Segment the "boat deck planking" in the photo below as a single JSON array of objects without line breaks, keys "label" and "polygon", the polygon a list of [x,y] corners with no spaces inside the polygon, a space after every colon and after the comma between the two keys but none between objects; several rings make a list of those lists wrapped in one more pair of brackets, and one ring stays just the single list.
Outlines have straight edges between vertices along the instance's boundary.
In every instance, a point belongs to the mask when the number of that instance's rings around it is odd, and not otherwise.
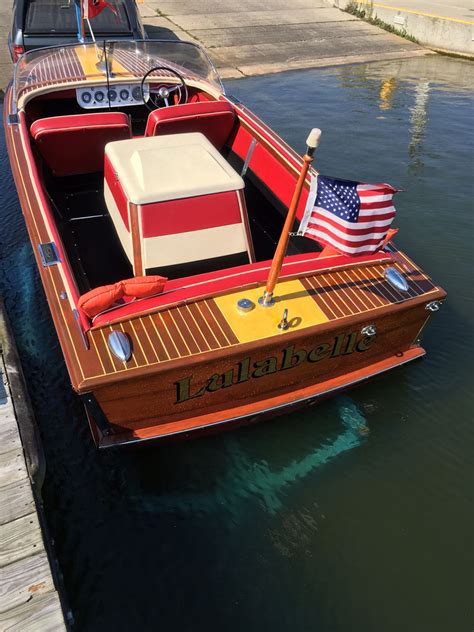
[{"label": "boat deck planking", "polygon": [[[219,298],[209,298],[182,305],[174,306],[150,313],[138,315],[120,323],[93,328],[88,334],[92,342],[91,346],[100,362],[101,372],[87,373],[87,366],[83,367],[85,378],[96,380],[112,374],[141,370],[145,368],[226,348],[249,341],[248,337],[244,340],[232,328],[218,304]],[[403,254],[397,253],[399,260],[394,266],[406,274],[409,282],[409,291],[405,296],[392,288],[384,278],[383,273],[387,265],[363,265],[304,276],[300,280],[309,300],[314,301],[324,315],[324,323],[365,314],[370,315],[373,311],[422,296],[437,292],[437,286]],[[133,353],[129,363],[121,362],[112,355],[107,344],[107,335],[117,326],[131,338]],[[281,319],[283,308],[289,308],[290,318],[299,316],[298,310],[292,310],[292,302],[296,297],[281,297],[281,307],[275,306],[269,310],[275,314],[276,322]],[[233,307],[238,299],[249,294],[244,288],[225,293],[232,298]],[[282,336],[286,334],[274,327],[268,335]],[[256,331],[252,341],[261,339]],[[309,326],[303,321],[299,327]],[[255,290],[259,295],[262,289]],[[321,323],[309,323],[316,326]]]}]

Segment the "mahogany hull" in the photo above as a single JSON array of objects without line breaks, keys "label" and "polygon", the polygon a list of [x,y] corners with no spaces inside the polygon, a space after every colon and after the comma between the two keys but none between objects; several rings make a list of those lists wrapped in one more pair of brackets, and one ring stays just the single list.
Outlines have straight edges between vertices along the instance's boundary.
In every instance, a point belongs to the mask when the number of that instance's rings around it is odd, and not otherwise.
[{"label": "mahogany hull", "polygon": [[[6,137],[13,175],[44,288],[74,390],[89,400],[88,415],[96,442],[102,447],[152,439],[180,436],[246,423],[300,406],[363,381],[425,354],[416,341],[430,314],[426,304],[444,299],[446,293],[433,282],[401,252],[364,263],[329,258],[319,263],[308,259],[307,267],[287,276],[299,287],[298,293],[317,315],[312,325],[274,335],[257,336],[249,343],[232,323],[231,309],[220,301],[216,292],[125,315],[96,325],[78,319],[77,304],[80,294],[48,200],[43,188],[43,176],[35,161],[23,112],[16,124],[9,125],[10,89],[5,97]],[[262,179],[268,169],[275,181],[275,193],[284,207],[289,203],[302,159],[246,109],[236,108],[243,132],[235,138],[232,151],[243,159],[253,138],[258,140],[251,168]],[[134,353],[129,363],[122,363],[112,356],[106,340],[113,328],[122,330],[130,339]],[[410,290],[404,296],[390,288],[383,277],[386,265],[396,265],[409,282]],[[43,266],[38,245],[53,242],[60,256],[57,265]],[[361,332],[367,325],[376,325],[376,337],[368,337]],[[253,278],[243,287],[246,293],[263,282]],[[291,317],[300,315],[291,302],[301,298],[288,296]],[[303,195],[308,195],[309,179]]]},{"label": "mahogany hull", "polygon": [[[427,322],[428,315],[424,302],[370,319],[347,319],[332,326],[299,334],[272,338],[263,344],[238,345],[230,350],[210,356],[194,357],[189,363],[163,370],[149,377],[119,383],[94,390],[94,397],[111,426],[104,433],[96,428],[94,435],[99,444],[104,446],[201,432],[250,422],[309,403],[316,398],[326,396],[425,354],[417,341],[420,331]],[[362,334],[360,330],[373,323],[378,332],[372,338]]]}]

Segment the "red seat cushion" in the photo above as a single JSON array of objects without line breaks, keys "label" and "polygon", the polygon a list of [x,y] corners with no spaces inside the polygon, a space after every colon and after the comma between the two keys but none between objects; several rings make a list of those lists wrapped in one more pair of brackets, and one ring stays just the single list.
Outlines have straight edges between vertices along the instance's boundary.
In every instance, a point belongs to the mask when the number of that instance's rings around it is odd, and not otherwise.
[{"label": "red seat cushion", "polygon": [[160,108],[150,113],[146,127],[145,136],[165,135],[170,134],[199,132],[205,135],[208,139],[217,149],[221,149],[229,137],[235,123],[235,113],[231,104],[223,101],[211,101],[183,104]]},{"label": "red seat cushion", "polygon": [[85,314],[91,318],[115,304],[124,294],[122,286],[119,282],[115,284],[97,287],[83,295],[79,298],[78,303],[79,308],[82,309]]},{"label": "red seat cushion", "polygon": [[131,128],[128,116],[119,112],[106,112],[54,117],[36,120],[31,126],[30,132],[43,158],[55,176],[76,175],[86,173],[91,173],[103,170],[105,145],[109,142],[131,138]]},{"label": "red seat cushion", "polygon": [[121,285],[125,296],[137,298],[145,298],[162,292],[168,278],[156,275],[152,275],[150,276],[144,276],[131,278],[121,281]]}]

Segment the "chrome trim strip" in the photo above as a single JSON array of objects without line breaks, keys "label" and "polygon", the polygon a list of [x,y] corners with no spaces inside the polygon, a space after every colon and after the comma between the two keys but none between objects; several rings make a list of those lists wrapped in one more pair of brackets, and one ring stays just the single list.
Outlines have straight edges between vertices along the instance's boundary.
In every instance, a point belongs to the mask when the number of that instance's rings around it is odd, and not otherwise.
[{"label": "chrome trim strip", "polygon": [[256,145],[258,141],[254,138],[252,138],[242,169],[240,174],[242,178],[246,175],[249,165],[251,159]]}]

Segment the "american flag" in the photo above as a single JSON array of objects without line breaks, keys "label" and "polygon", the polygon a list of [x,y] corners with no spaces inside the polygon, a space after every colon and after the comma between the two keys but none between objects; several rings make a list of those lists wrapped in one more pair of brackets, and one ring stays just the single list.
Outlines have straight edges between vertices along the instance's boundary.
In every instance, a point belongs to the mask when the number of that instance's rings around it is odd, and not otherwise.
[{"label": "american flag", "polygon": [[330,245],[342,253],[354,256],[373,253],[380,249],[383,244],[395,214],[392,197],[398,191],[388,184],[365,184],[352,181],[346,181],[318,175],[313,180],[306,209],[297,234],[311,238],[324,245]]}]

